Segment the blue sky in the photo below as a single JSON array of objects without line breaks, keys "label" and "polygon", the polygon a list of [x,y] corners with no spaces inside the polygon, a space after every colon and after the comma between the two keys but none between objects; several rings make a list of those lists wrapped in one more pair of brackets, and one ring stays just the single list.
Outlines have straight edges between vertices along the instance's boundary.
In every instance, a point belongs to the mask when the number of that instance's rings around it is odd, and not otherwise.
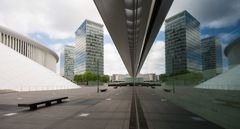
[{"label": "blue sky", "polygon": [[45,33],[29,33],[28,36],[35,40],[40,42],[45,45],[60,43],[65,44],[73,43],[74,42],[74,38],[72,37],[62,38],[64,39],[53,38],[49,37],[49,35]]},{"label": "blue sky", "polygon": [[201,29],[201,33],[202,37],[207,36],[215,36],[219,38],[222,42],[222,43],[226,45],[228,44],[237,37],[240,36],[240,19],[237,23],[226,27],[218,28],[211,28],[205,27]]},{"label": "blue sky", "polygon": [[[73,45],[74,43],[74,32],[86,18],[104,24],[92,0],[44,0],[38,1],[40,0],[1,0],[0,17],[0,25],[4,26],[19,33],[26,35],[35,40],[36,40],[52,49],[59,54],[61,46],[68,44]],[[167,18],[168,18],[184,10],[186,10],[201,22],[201,37],[216,36],[220,38],[224,47],[232,40],[236,37],[240,35],[240,1],[238,0],[174,0],[173,4],[168,13]],[[165,56],[164,33],[164,23],[157,37],[141,71],[143,73],[155,73],[159,74],[165,72]],[[106,74],[121,73],[127,73],[127,72],[116,49],[106,28],[104,26],[104,46],[105,50],[104,55],[105,55],[104,62]]]}]

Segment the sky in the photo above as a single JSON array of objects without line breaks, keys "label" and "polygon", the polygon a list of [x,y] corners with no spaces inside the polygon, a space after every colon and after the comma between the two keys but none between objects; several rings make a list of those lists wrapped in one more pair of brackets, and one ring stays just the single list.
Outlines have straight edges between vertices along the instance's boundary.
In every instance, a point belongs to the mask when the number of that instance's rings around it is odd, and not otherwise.
[{"label": "sky", "polygon": [[[74,33],[84,20],[89,19],[104,24],[98,12],[93,0],[0,0],[1,5],[0,12],[0,25],[27,36],[47,46],[59,54],[62,46],[67,44],[74,45]],[[175,0],[166,18],[168,18],[184,10],[186,10],[201,22],[201,38],[212,36],[217,36],[221,40],[223,47],[227,46],[233,39],[240,35],[240,0]],[[141,71],[141,73],[154,73],[158,74],[165,73],[165,41],[164,39],[165,35],[164,31],[165,25],[163,24],[150,51]],[[123,74],[127,73],[126,69],[122,61],[106,28],[104,26],[104,73],[110,75],[116,73]],[[57,65],[57,72],[59,72],[59,62]],[[224,58],[224,64],[227,64],[225,56]]]}]

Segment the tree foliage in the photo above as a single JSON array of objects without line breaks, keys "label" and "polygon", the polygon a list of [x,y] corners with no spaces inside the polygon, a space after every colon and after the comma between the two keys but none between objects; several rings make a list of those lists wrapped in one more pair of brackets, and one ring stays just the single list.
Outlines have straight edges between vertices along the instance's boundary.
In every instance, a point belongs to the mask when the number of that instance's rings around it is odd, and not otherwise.
[{"label": "tree foliage", "polygon": [[109,80],[109,76],[108,75],[104,75],[102,76],[101,77],[101,81],[107,83]]},{"label": "tree foliage", "polygon": [[163,82],[175,80],[179,80],[190,81],[199,81],[203,80],[203,75],[202,73],[198,73],[192,72],[185,70],[187,71],[181,71],[174,74],[169,75],[163,74],[160,75],[160,80]]},{"label": "tree foliage", "polygon": [[100,76],[99,74],[99,77],[96,73],[89,71],[88,71],[83,74],[75,75],[74,78],[74,82],[76,82],[78,84],[85,82],[86,82],[87,86],[88,84],[88,82],[91,81],[97,81],[99,78],[99,81],[106,83],[109,81],[109,77],[108,75],[104,75]]}]

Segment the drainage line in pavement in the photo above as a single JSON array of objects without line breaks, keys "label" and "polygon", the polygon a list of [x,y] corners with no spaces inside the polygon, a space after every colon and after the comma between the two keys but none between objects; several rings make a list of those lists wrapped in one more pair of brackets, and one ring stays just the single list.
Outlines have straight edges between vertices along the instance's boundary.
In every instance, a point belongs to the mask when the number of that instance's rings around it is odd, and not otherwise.
[{"label": "drainage line in pavement", "polygon": [[141,106],[140,100],[135,92],[135,90],[133,86],[132,98],[131,111],[130,118],[129,129],[148,129],[148,126],[146,120],[144,116],[144,113]]},{"label": "drainage line in pavement", "polygon": [[132,100],[131,107],[130,116],[129,129],[139,129],[138,126],[137,121],[137,117],[136,114],[137,116],[136,110],[135,95],[133,94],[135,94],[134,90],[134,86],[132,89]]}]

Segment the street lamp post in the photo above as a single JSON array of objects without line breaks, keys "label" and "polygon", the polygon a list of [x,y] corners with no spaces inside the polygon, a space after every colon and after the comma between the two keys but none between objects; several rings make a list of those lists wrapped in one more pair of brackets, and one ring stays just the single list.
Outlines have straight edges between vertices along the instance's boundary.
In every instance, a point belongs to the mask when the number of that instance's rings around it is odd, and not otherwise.
[{"label": "street lamp post", "polygon": [[[173,75],[175,74],[174,71],[175,73],[174,68],[174,60],[175,56],[176,55],[172,54],[172,69]],[[171,93],[175,93],[175,80],[173,78],[173,83],[172,87],[173,89],[172,88],[173,92]]]},{"label": "street lamp post", "polygon": [[99,60],[97,58],[97,93],[99,93]]}]

